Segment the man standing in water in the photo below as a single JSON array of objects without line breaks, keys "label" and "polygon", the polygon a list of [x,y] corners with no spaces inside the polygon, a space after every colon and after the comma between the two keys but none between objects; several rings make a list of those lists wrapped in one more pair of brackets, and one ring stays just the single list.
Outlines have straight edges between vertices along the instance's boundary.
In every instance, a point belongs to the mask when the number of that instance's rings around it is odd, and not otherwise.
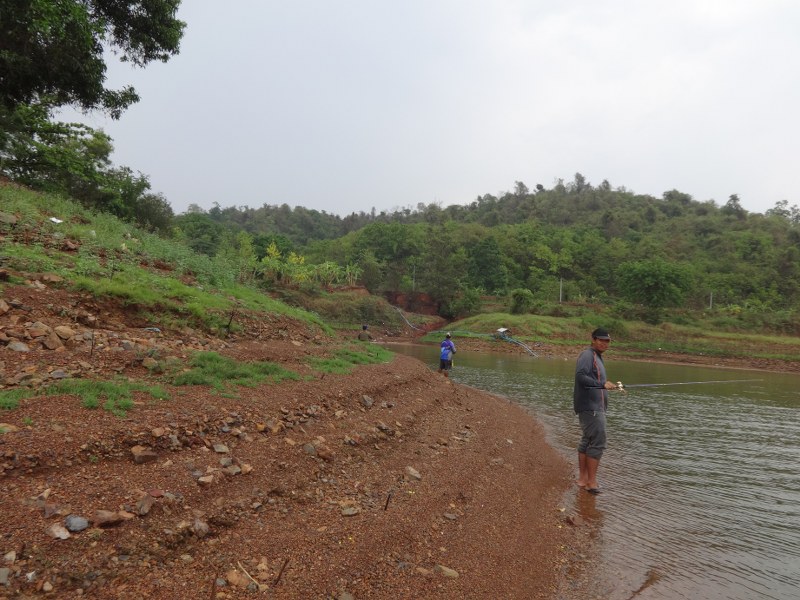
[{"label": "man standing in water", "polygon": [[448,332],[440,345],[440,362],[439,373],[443,373],[445,377],[449,377],[449,371],[452,367],[452,355],[456,353],[456,348],[451,338],[451,334]]},{"label": "man standing in water", "polygon": [[585,488],[590,493],[599,495],[600,489],[597,480],[597,472],[603,452],[606,447],[606,412],[608,404],[608,390],[617,389],[615,384],[607,380],[602,354],[608,349],[611,340],[608,331],[602,328],[592,331],[592,339],[590,347],[581,352],[577,360],[573,395],[574,411],[578,416],[582,432],[582,437],[578,445],[579,478],[576,482],[578,486]]}]

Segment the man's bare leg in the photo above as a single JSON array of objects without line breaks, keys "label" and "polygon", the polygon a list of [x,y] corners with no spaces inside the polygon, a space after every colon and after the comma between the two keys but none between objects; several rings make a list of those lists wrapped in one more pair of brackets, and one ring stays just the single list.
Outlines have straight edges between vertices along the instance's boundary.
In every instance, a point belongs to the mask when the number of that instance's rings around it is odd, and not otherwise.
[{"label": "man's bare leg", "polygon": [[586,458],[586,485],[587,489],[598,489],[599,486],[596,478],[600,460],[599,458],[593,458],[587,455]]},{"label": "man's bare leg", "polygon": [[586,487],[587,483],[587,454],[579,452],[578,455],[579,473],[579,477],[576,481],[576,484],[580,487]]}]

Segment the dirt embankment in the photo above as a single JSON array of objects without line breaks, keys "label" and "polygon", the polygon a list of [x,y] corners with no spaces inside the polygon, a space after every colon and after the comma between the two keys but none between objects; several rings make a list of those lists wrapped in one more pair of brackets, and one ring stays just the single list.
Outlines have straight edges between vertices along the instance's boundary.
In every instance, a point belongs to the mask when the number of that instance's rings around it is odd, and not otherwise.
[{"label": "dirt embankment", "polygon": [[[336,343],[285,319],[243,319],[244,332],[223,341],[193,331],[150,330],[115,305],[74,297],[47,283],[40,286],[6,287],[0,329],[8,337],[0,351],[0,365],[5,391],[71,377],[160,381],[159,369],[147,360],[185,360],[193,349],[212,349],[242,361],[273,361],[304,376],[301,381],[217,392],[207,387],[166,387],[170,398],[159,400],[137,393],[133,409],[121,418],[101,408],[87,410],[75,396],[43,396],[22,400],[17,408],[1,411],[0,463],[0,598],[40,597],[117,599],[252,598],[561,598],[589,556],[583,546],[591,531],[575,508],[563,509],[562,501],[570,483],[570,466],[546,443],[540,426],[522,408],[495,397],[453,384],[412,359],[398,356],[389,364],[358,367],[351,375],[323,375],[309,368],[308,357],[324,355]],[[8,349],[15,342],[27,345],[28,351]]]}]

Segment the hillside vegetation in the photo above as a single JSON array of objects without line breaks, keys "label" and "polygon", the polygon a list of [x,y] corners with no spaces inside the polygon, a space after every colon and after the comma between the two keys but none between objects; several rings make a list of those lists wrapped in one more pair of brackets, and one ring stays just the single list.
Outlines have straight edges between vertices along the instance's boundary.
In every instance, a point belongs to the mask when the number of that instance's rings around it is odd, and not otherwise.
[{"label": "hillside vegetation", "polygon": [[[368,322],[377,337],[412,336],[446,327],[444,321],[431,316],[397,311],[379,295],[370,295],[362,288],[336,289],[311,278],[297,280],[270,278],[264,271],[265,263],[228,251],[211,256],[193,251],[180,239],[171,240],[147,232],[105,213],[96,213],[62,197],[38,193],[11,185],[0,186],[2,205],[0,267],[11,273],[8,284],[23,283],[25,273],[51,273],[62,278],[67,289],[120,303],[139,325],[180,330],[185,327],[198,328],[220,338],[242,332],[250,320],[269,319],[269,315],[285,315],[329,337],[335,329],[351,331]],[[759,327],[756,323],[783,318],[793,323],[795,311],[786,308],[784,318],[772,311],[727,307],[698,309],[674,308],[664,312],[672,322],[650,323],[627,315],[628,304],[615,302],[547,302],[535,299],[520,309],[518,291],[508,296],[483,296],[481,301],[491,312],[479,312],[446,325],[463,337],[488,337],[499,327],[508,327],[521,342],[568,349],[585,343],[586,332],[601,324],[615,332],[615,350],[621,355],[653,358],[671,353],[699,356],[796,362],[800,354],[800,338],[774,332],[781,327]],[[437,342],[438,333],[423,339]]]},{"label": "hillside vegetation", "polygon": [[189,244],[212,255],[225,246],[224,233],[232,228],[263,244],[273,244],[283,256],[302,256],[307,265],[333,264],[356,271],[359,280],[373,293],[403,293],[412,298],[421,293],[431,298],[438,313],[449,318],[482,312],[482,295],[506,297],[513,312],[557,315],[562,302],[603,306],[620,319],[689,324],[729,331],[769,332],[796,335],[800,329],[800,210],[782,200],[764,215],[747,212],[733,194],[722,207],[711,201],[700,202],[674,189],[657,198],[610,186],[607,181],[595,187],[577,173],[574,181],[532,191],[518,181],[516,191],[497,197],[486,195],[465,206],[430,205],[388,213],[352,215],[343,219],[308,209],[283,207],[198,209],[174,219],[179,229],[189,232]]}]

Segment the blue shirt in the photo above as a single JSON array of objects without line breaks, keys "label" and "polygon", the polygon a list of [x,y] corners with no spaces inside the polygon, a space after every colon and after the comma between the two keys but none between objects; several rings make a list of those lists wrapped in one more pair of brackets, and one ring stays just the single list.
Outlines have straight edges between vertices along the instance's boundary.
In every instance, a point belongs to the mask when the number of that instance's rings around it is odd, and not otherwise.
[{"label": "blue shirt", "polygon": [[450,360],[452,355],[456,352],[454,344],[450,339],[446,339],[441,342],[440,351],[440,359],[445,360]]}]

